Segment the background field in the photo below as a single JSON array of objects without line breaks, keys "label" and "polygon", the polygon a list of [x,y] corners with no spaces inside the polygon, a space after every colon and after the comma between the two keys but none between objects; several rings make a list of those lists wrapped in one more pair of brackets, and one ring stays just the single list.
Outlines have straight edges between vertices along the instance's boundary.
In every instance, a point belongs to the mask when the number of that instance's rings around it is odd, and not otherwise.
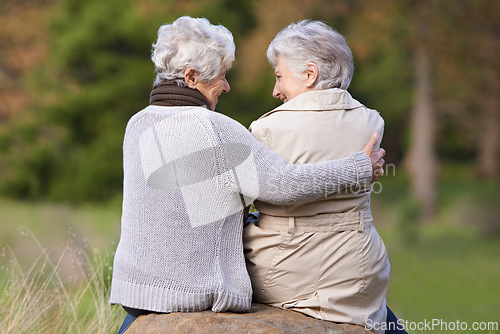
[{"label": "background field", "polygon": [[[500,322],[500,296],[498,286],[500,274],[500,239],[483,219],[490,217],[477,207],[493,210],[497,209],[491,199],[499,189],[487,183],[482,184],[472,180],[465,167],[450,173],[461,178],[460,192],[456,191],[454,182],[449,183],[444,179],[440,188],[441,214],[426,225],[413,225],[414,209],[407,195],[406,179],[405,175],[385,176],[382,180],[382,192],[373,196],[373,209],[376,225],[388,249],[392,266],[392,275],[387,302],[400,319],[416,323],[436,319],[448,322],[460,321],[471,325],[475,322]],[[125,313],[118,307],[108,307],[107,302],[112,256],[119,237],[120,202],[118,198],[105,204],[71,206],[46,203],[28,203],[4,199],[0,201],[0,230],[3,250],[0,259],[2,270],[0,276],[2,301],[0,305],[0,315],[18,314],[19,319],[10,324],[21,329],[19,321],[29,328],[34,328],[25,320],[34,317],[47,326],[40,332],[53,333],[53,324],[59,324],[59,332],[90,333],[99,328],[101,333],[117,330]],[[46,257],[50,259],[58,274],[53,278],[50,264],[41,269]],[[20,266],[20,272],[11,271],[13,256]],[[17,301],[19,296],[26,296],[26,305]],[[10,319],[0,327],[6,333]],[[52,288],[41,288],[45,282]],[[51,316],[39,312],[47,310]]]},{"label": "background field", "polygon": [[115,333],[125,313],[118,307],[107,306],[113,254],[119,238],[122,182],[122,140],[128,118],[147,105],[155,74],[149,55],[159,26],[183,15],[208,18],[212,23],[225,25],[233,34],[236,46],[236,59],[227,77],[232,91],[220,97],[216,110],[249,127],[251,121],[280,104],[271,94],[274,83],[273,71],[265,56],[268,44],[285,25],[304,19],[323,20],[345,36],[353,52],[355,71],[349,90],[353,97],[381,114],[385,121],[383,142],[388,169],[372,198],[375,223],[388,249],[393,268],[388,300],[392,309],[402,319],[415,323],[437,319],[447,322],[500,322],[500,65],[500,2],[496,0],[307,0],[84,0],[0,0],[0,333]]}]

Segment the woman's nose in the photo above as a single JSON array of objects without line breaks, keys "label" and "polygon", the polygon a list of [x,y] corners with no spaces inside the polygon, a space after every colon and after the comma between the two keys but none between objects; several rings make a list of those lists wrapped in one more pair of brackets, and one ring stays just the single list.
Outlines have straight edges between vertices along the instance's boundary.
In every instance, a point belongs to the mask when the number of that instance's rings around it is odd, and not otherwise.
[{"label": "woman's nose", "polygon": [[224,81],[224,86],[223,91],[226,93],[230,91],[230,86],[226,78]]},{"label": "woman's nose", "polygon": [[280,94],[279,90],[275,87],[277,86],[275,84],[272,95],[274,96],[272,97],[279,98]]}]

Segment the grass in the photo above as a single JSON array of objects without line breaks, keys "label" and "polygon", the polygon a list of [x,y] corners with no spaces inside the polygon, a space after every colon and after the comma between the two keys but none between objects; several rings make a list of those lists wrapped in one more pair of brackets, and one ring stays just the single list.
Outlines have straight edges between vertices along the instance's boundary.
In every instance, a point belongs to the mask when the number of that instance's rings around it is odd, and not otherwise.
[{"label": "grass", "polygon": [[[453,165],[443,167],[438,189],[439,207],[438,213],[432,221],[420,222],[413,202],[408,195],[408,181],[405,175],[393,175],[382,179],[384,189],[380,194],[373,197],[372,208],[376,226],[387,247],[391,263],[391,280],[388,293],[388,303],[399,318],[416,323],[437,319],[447,322],[462,322],[471,325],[475,322],[494,322],[500,327],[500,289],[497,284],[500,273],[500,221],[498,220],[500,193],[499,183],[486,180],[478,180],[468,166]],[[498,330],[486,331],[465,331],[471,333],[500,333]],[[448,331],[443,332],[459,333],[463,331]],[[426,331],[410,331],[417,334]],[[431,332],[439,333],[438,327]]]},{"label": "grass", "polygon": [[[480,236],[475,230],[427,227],[420,230],[421,235],[416,243],[408,244],[396,239],[387,238],[386,242],[392,265],[392,274],[388,297],[388,303],[399,318],[414,322],[436,319],[448,322],[460,321],[471,325],[475,322],[493,322],[500,323],[500,290],[498,286],[498,279],[500,275],[500,244],[497,239],[486,239]],[[384,239],[384,229],[380,233]]]},{"label": "grass", "polygon": [[[18,235],[8,243],[3,240],[0,244],[0,319],[0,333],[116,333],[125,315],[124,311],[119,307],[110,307],[108,303],[112,264],[112,252],[103,252],[89,243],[81,248],[82,240],[87,238],[70,230],[64,237],[65,241],[53,242],[55,237],[60,237],[60,232],[49,227],[44,233],[37,230],[42,239],[52,244],[50,247],[43,245],[35,235],[25,226],[16,229]],[[25,206],[27,210],[20,210],[17,215],[40,217],[50,212],[49,216],[56,217],[62,208],[55,206],[51,209],[49,205],[29,205],[18,203],[14,206],[18,209]],[[83,210],[67,211],[71,219],[80,219],[86,215],[88,208]],[[15,213],[10,202],[7,218],[11,219]],[[38,221],[29,219],[26,223],[37,225]],[[50,223],[57,226],[60,222],[56,219]]]},{"label": "grass", "polygon": [[[470,326],[475,322],[500,322],[500,289],[497,284],[500,274],[500,243],[498,213],[498,183],[479,181],[465,168],[456,167],[442,176],[439,191],[440,210],[435,219],[422,225],[415,220],[414,203],[407,197],[408,187],[405,175],[387,176],[382,179],[383,192],[373,197],[373,212],[376,226],[388,249],[392,267],[391,281],[388,294],[388,303],[399,318],[416,324],[434,319],[449,322],[459,321]],[[101,205],[86,205],[75,207],[43,203],[25,203],[0,199],[0,320],[0,333],[115,333],[126,315],[120,307],[109,307],[108,300],[112,258],[119,235],[121,204],[119,200]],[[472,331],[451,330],[444,333],[500,333],[498,330]],[[411,333],[426,333],[431,331],[410,330]]]},{"label": "grass", "polygon": [[[0,209],[1,213],[0,220],[0,241],[16,246],[19,245],[19,228],[26,227],[36,236],[41,245],[55,245],[66,242],[71,239],[83,248],[90,246],[90,242],[95,247],[100,249],[115,248],[119,235],[120,230],[121,198],[102,204],[84,204],[77,206],[71,206],[63,204],[44,203],[40,202],[34,203],[17,201],[0,198]],[[15,249],[17,255],[23,254],[23,249]]]}]

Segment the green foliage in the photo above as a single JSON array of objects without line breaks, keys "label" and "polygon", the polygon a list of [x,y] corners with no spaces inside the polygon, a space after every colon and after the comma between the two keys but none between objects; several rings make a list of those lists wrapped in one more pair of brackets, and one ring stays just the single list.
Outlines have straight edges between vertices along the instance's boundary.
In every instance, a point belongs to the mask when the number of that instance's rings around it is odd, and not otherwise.
[{"label": "green foliage", "polygon": [[[412,77],[412,66],[407,55],[400,50],[383,51],[357,66],[350,89],[353,96],[368,107],[377,110],[384,119],[385,123],[385,131],[383,141],[383,146],[388,153],[388,161],[395,163],[400,161],[403,157],[406,147],[405,142],[405,136],[408,125],[408,120],[411,107],[411,101],[412,87],[411,83]],[[399,129],[399,131],[394,131],[394,129]]]},{"label": "green foliage", "polygon": [[49,126],[39,126],[39,117],[23,117],[15,123],[0,128],[0,166],[4,173],[0,186],[0,190],[4,193],[14,197],[29,198],[42,196],[46,194],[50,186],[50,182],[57,177],[58,167],[56,162],[59,155],[62,143],[59,141],[60,136],[56,130]]},{"label": "green foliage", "polygon": [[23,198],[48,198],[74,201],[107,199],[121,190],[122,178],[121,144],[126,123],[130,116],[148,104],[149,91],[154,77],[153,68],[149,60],[151,46],[145,20],[141,19],[128,1],[112,0],[104,2],[96,0],[84,1],[65,0],[60,3],[51,20],[52,42],[51,67],[40,70],[33,80],[41,88],[39,94],[43,95],[57,92],[57,99],[53,102],[38,105],[34,107],[42,111],[12,124],[0,133],[4,162],[10,169],[0,186],[4,193]]},{"label": "green foliage", "polygon": [[256,19],[253,6],[256,1],[254,0],[218,0],[210,2],[206,5],[199,8],[197,12],[201,16],[205,17],[213,24],[222,24],[231,31],[235,39],[235,43],[238,44],[239,40],[256,27]]},{"label": "green foliage", "polygon": [[[305,18],[292,17],[290,13],[270,12],[262,16],[266,4],[259,0],[174,1],[168,0],[86,0],[60,0],[55,3],[48,22],[50,29],[50,59],[39,69],[21,80],[37,99],[25,113],[0,124],[0,193],[17,198],[80,201],[109,199],[122,191],[122,139],[128,118],[148,104],[148,99],[154,77],[154,68],[149,59],[152,44],[155,40],[158,27],[183,15],[208,18],[214,24],[222,24],[232,31],[237,47],[237,59],[228,75],[232,91],[222,97],[216,109],[247,126],[256,118],[280,104],[271,94],[274,81],[271,66],[254,66],[260,73],[244,73],[248,67],[237,64],[243,58],[248,64],[265,62],[265,55],[253,54],[242,46],[264,42],[254,37],[279,29],[280,14],[295,20],[308,18],[324,20],[345,35],[354,52],[356,69],[350,89],[354,98],[380,112],[386,123],[382,145],[387,151],[386,162],[397,163],[403,160],[409,141],[409,116],[412,105],[414,67],[412,61],[412,50],[414,45],[411,1],[384,0],[379,3],[361,2],[333,2],[324,0],[303,4],[297,1],[289,6],[303,5]],[[437,135],[436,150],[441,158],[454,161],[471,161],[476,158],[478,149],[477,138],[483,117],[477,117],[484,99],[477,98],[489,85],[484,76],[494,77],[489,47],[494,36],[488,29],[496,26],[481,17],[493,17],[497,6],[482,0],[473,4],[462,1],[452,6],[438,2],[428,3],[429,9],[444,14],[429,16],[433,33],[428,43],[434,52]],[[454,31],[466,37],[449,39]],[[406,203],[410,217],[412,204]],[[459,20],[464,26],[456,27]]]},{"label": "green foliage", "polygon": [[[91,200],[103,200],[111,198],[122,190],[122,141],[127,121],[132,115],[148,105],[149,95],[154,77],[154,67],[150,60],[151,45],[155,40],[156,31],[161,24],[171,22],[173,13],[181,11],[173,3],[160,1],[151,3],[160,10],[149,17],[141,16],[138,5],[127,0],[89,1],[63,0],[56,5],[49,21],[51,48],[49,63],[32,76],[31,83],[41,100],[25,116],[8,123],[0,131],[0,164],[6,171],[0,183],[0,190],[3,194],[20,198],[79,202]],[[197,6],[200,16],[206,16],[215,23],[223,23],[238,36],[250,31],[255,24],[251,0],[241,2],[224,0]],[[231,99],[225,96],[231,110],[239,110],[244,100],[235,96]]]},{"label": "green foliage", "polygon": [[144,35],[145,28],[144,23],[133,9],[130,1],[113,0],[105,1],[92,0],[83,2],[76,0],[64,0],[61,4],[52,22],[51,27],[55,34],[52,47],[54,58],[59,66],[64,66],[77,82],[95,82],[104,79],[116,80],[115,76],[120,74],[125,65],[136,57],[137,61],[144,60],[144,56],[148,54],[148,42]]}]

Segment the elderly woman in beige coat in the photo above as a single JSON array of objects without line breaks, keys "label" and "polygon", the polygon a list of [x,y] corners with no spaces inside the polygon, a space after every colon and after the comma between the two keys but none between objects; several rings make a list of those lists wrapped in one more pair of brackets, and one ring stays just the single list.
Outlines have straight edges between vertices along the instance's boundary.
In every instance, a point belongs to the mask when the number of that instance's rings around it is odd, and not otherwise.
[{"label": "elderly woman in beige coat", "polygon": [[[371,184],[365,184],[300,204],[278,205],[256,200],[255,205],[260,215],[258,224],[251,224],[244,229],[244,241],[247,266],[251,277],[255,301],[300,312],[316,318],[336,322],[358,324],[379,333],[387,329],[386,317],[394,315],[386,308],[386,296],[390,273],[390,266],[385,246],[374,226],[370,206]],[[276,82],[272,96],[283,100],[283,104],[251,124],[250,130],[257,139],[293,164],[298,165],[346,157],[352,152],[361,150],[373,132],[379,132],[381,140],[385,123],[378,112],[353,99],[347,90],[353,74],[353,61],[351,52],[344,38],[330,27],[318,21],[301,21],[282,30],[271,43],[267,51],[268,59],[275,70]]]}]

